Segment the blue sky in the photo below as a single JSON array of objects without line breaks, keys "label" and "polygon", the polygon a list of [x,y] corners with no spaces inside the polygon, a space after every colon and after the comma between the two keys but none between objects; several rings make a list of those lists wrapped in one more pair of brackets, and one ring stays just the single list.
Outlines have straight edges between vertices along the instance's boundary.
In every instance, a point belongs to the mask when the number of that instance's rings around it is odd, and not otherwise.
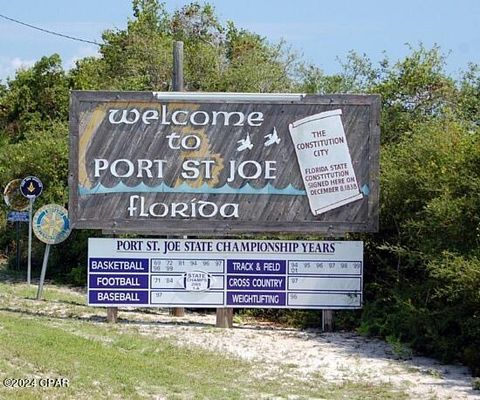
[{"label": "blue sky", "polygon": [[[340,70],[337,57],[343,59],[350,50],[367,54],[372,60],[380,60],[383,50],[393,61],[408,54],[407,42],[415,46],[421,41],[427,48],[437,44],[446,52],[450,52],[447,61],[447,70],[455,76],[471,62],[480,64],[480,0],[412,0],[392,1],[383,0],[341,1],[304,0],[211,0],[221,20],[233,20],[237,26],[259,33],[274,43],[283,39],[307,61],[315,64],[329,74]],[[84,0],[80,1],[50,0],[0,0],[0,14],[50,30],[99,42],[103,29],[124,28],[131,13],[131,0]],[[27,28],[0,18],[0,80],[13,75],[16,68],[31,64],[44,55],[60,53],[66,68],[73,66],[76,59],[96,53],[96,46],[61,38]],[[166,2],[169,12],[189,2],[181,0],[171,0]]]}]

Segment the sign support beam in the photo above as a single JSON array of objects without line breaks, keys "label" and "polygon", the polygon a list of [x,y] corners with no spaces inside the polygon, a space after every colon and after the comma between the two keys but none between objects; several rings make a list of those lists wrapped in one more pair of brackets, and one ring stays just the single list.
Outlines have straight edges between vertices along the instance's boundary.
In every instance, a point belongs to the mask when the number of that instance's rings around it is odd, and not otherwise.
[{"label": "sign support beam", "polygon": [[[179,92],[184,90],[184,79],[183,62],[184,56],[183,47],[184,43],[181,41],[175,41],[173,49],[173,68],[172,85],[173,91]],[[177,307],[170,309],[170,315],[177,317],[185,317],[185,308]],[[184,236],[185,240],[188,237]]]},{"label": "sign support beam", "polygon": [[107,307],[107,314],[106,319],[107,323],[117,323],[118,319],[118,307]]},{"label": "sign support beam", "polygon": [[231,308],[217,308],[216,311],[216,327],[221,328],[233,328],[233,309]]},{"label": "sign support beam", "polygon": [[107,307],[107,322],[110,323],[117,323],[118,319],[118,308],[116,307]]},{"label": "sign support beam", "polygon": [[43,292],[43,289],[46,272],[48,261],[50,250],[51,245],[50,244],[46,244],[45,250],[42,267],[39,285],[38,287],[36,299],[41,300]]},{"label": "sign support beam", "polygon": [[334,319],[334,311],[332,310],[328,310],[324,309],[323,311],[322,309],[322,331],[325,332],[333,332],[334,328],[334,323],[333,325]]},{"label": "sign support beam", "polygon": [[33,214],[33,204],[36,198],[42,193],[43,189],[43,184],[40,179],[34,176],[26,176],[21,182],[20,187],[20,191],[23,196],[27,198],[29,202],[28,211],[29,230],[28,235],[28,250],[27,273],[27,284],[30,285],[31,283],[31,263],[32,241],[32,232],[33,226],[32,222]]},{"label": "sign support beam", "polygon": [[16,229],[16,267],[18,272],[20,269],[20,254],[21,256],[20,249],[20,239],[19,235],[20,231],[20,221],[16,221],[15,223]]},{"label": "sign support beam", "polygon": [[31,267],[32,239],[32,224],[33,204],[35,200],[35,198],[30,196],[29,201],[29,207],[28,211],[29,215],[29,223],[28,244],[28,252],[27,273],[27,284],[30,285],[31,283]]}]

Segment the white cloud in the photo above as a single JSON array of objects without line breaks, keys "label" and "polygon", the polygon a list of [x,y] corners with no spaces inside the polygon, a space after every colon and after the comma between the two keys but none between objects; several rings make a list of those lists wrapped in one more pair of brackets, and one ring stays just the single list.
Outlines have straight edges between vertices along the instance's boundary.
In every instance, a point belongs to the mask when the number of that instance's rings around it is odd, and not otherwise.
[{"label": "white cloud", "polygon": [[35,62],[35,60],[25,60],[18,57],[9,58],[5,57],[0,57],[0,80],[4,80],[8,77],[14,77],[16,71],[20,69],[24,69],[32,66]]},{"label": "white cloud", "polygon": [[66,70],[68,70],[74,67],[75,67],[75,63],[79,60],[86,57],[99,57],[98,48],[98,47],[91,45],[93,46],[83,46],[77,49],[74,55],[63,62],[64,68]]},{"label": "white cloud", "polygon": [[[14,78],[17,70],[19,70],[31,67],[39,59],[23,59],[17,56],[11,57],[0,56],[0,81],[5,82],[7,78]],[[85,57],[99,57],[98,48],[95,46],[89,46],[88,45],[77,48],[72,56],[62,55],[63,63],[63,67],[66,71],[74,67],[76,62],[77,61]]]}]

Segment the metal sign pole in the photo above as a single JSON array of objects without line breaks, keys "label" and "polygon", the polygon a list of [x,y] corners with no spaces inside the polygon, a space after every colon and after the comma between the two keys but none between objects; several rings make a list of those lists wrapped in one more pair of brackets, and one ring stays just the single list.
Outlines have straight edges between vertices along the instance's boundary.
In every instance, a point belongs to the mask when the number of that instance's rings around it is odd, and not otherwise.
[{"label": "metal sign pole", "polygon": [[16,221],[15,223],[16,227],[16,268],[18,272],[20,269],[20,234],[19,236],[20,230],[20,221]]},{"label": "metal sign pole", "polygon": [[46,272],[48,261],[51,244],[47,244],[45,250],[42,267],[39,285],[38,288],[36,300],[40,300],[42,296],[44,283]]},{"label": "metal sign pole", "polygon": [[29,224],[28,245],[28,254],[27,275],[27,284],[30,285],[31,283],[31,264],[32,242],[32,223],[33,205],[35,198],[30,196],[29,201]]},{"label": "metal sign pole", "polygon": [[43,185],[40,179],[34,176],[27,176],[21,181],[20,186],[20,193],[29,200],[28,215],[29,213],[29,228],[28,251],[27,280],[27,284],[30,285],[31,283],[31,264],[32,232],[33,204],[36,198],[41,194],[43,189]]}]

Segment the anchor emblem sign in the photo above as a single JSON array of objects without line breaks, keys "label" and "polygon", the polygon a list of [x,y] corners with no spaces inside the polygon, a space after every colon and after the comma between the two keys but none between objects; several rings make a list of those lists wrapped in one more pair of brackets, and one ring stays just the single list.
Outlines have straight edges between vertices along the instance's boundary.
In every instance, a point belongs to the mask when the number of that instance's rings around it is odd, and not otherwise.
[{"label": "anchor emblem sign", "polygon": [[21,190],[22,195],[30,199],[34,199],[42,193],[43,189],[43,184],[40,179],[34,176],[28,176],[22,180],[20,187],[20,192]]}]

